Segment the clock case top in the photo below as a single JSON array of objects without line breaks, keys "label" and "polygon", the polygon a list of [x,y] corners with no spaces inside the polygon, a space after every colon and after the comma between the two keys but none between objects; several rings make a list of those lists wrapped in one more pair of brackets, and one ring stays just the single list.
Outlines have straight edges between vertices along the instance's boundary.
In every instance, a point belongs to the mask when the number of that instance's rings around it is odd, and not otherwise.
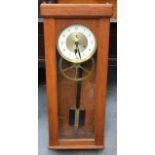
[{"label": "clock case top", "polygon": [[105,17],[110,18],[112,15],[112,8],[113,10],[112,4],[106,3],[108,4],[52,4],[42,3],[41,6],[41,15],[44,17],[64,18],[78,18],[82,17],[82,18],[86,17],[87,18],[95,18]]},{"label": "clock case top", "polygon": [[[112,4],[50,4],[42,3],[41,6],[41,14],[44,18],[45,49],[46,69],[47,94],[48,100],[48,107],[49,141],[49,149],[102,149],[104,146],[103,138],[104,140],[105,104],[106,97],[107,77],[108,56],[109,46],[109,36],[110,18],[112,15]],[[59,132],[58,127],[58,101],[57,97],[58,93],[57,77],[56,68],[57,68],[56,55],[56,43],[58,36],[63,29],[72,24],[82,24],[90,28],[94,32],[97,39],[98,45],[97,55],[96,84],[96,111],[95,134],[95,138],[89,139],[91,138],[67,139],[59,139],[58,132]]]}]

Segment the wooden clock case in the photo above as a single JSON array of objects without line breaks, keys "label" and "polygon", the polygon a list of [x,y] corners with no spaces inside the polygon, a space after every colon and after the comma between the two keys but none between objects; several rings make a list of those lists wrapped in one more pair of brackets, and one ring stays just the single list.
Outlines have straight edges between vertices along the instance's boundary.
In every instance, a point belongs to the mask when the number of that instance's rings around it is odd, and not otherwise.
[{"label": "wooden clock case", "polygon": [[111,18],[116,19],[117,17],[117,0],[55,0],[57,4],[58,3],[69,3],[84,4],[103,4],[108,3],[113,4],[113,14]]},{"label": "wooden clock case", "polygon": [[[47,88],[48,106],[48,113],[49,135],[49,149],[102,149],[104,146],[103,138],[104,140],[105,110],[107,80],[108,57],[109,45],[109,32],[110,18],[112,15],[112,4],[51,4],[41,3],[41,14],[44,18],[44,33],[45,51],[46,73]],[[89,102],[95,102],[95,111],[93,114],[89,110],[90,116],[93,115],[95,119],[94,124],[88,123],[85,128],[88,129],[94,126],[94,136],[82,137],[74,136],[71,138],[74,134],[70,128],[65,126],[60,129],[59,130],[59,126],[64,126],[60,122],[58,118],[58,114],[61,110],[62,114],[65,107],[62,103],[61,109],[58,102],[63,99],[59,96],[59,91],[62,83],[58,84],[57,69],[57,59],[56,43],[58,36],[63,29],[72,24],[82,24],[90,28],[94,33],[96,37],[98,46],[97,52],[96,65],[95,86],[96,84],[95,94],[95,98]],[[64,133],[68,131],[71,135],[70,139],[60,135],[63,130]],[[67,118],[64,113],[63,116]]]}]

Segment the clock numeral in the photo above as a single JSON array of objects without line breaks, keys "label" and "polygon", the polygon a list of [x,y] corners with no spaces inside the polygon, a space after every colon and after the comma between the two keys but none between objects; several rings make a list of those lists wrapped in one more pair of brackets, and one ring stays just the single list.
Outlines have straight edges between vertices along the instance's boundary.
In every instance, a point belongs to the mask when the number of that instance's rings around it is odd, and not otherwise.
[{"label": "clock numeral", "polygon": [[78,27],[75,27],[75,30],[78,30]]}]

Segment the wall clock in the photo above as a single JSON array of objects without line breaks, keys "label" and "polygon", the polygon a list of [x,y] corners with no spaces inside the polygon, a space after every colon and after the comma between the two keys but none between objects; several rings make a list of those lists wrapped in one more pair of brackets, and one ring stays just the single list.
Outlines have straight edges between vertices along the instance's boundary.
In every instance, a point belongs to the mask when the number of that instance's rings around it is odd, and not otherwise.
[{"label": "wall clock", "polygon": [[109,36],[109,21],[112,14],[112,4],[51,4],[43,3],[41,6],[41,13],[44,18],[45,51],[46,69],[47,92],[48,102],[49,145],[49,149],[100,149],[104,147],[104,138],[105,106],[106,92],[107,74],[108,58]]}]

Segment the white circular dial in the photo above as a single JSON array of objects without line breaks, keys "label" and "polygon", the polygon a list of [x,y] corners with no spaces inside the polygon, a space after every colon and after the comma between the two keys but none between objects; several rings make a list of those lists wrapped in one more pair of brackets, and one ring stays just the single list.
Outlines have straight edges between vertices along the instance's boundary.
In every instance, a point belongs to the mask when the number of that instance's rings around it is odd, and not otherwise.
[{"label": "white circular dial", "polygon": [[96,39],[94,34],[93,33],[90,29],[83,25],[76,24],[74,25],[69,26],[63,30],[60,34],[58,38],[57,47],[59,54],[66,60],[75,63],[81,63],[91,58],[96,51],[97,45]]}]

